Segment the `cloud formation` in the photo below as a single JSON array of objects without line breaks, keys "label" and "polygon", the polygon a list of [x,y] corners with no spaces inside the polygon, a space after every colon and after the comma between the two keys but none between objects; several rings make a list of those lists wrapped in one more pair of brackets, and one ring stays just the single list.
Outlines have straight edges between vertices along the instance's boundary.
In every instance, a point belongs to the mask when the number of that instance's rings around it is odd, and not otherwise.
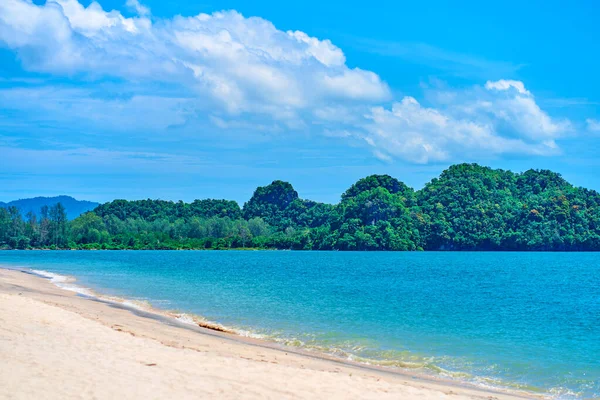
[{"label": "cloud formation", "polygon": [[394,102],[390,108],[374,107],[366,116],[371,122],[365,125],[366,135],[362,137],[374,150],[374,154],[384,160],[399,158],[418,163],[453,160],[460,156],[471,158],[483,155],[517,154],[550,155],[560,152],[555,140],[571,131],[570,122],[554,120],[538,106],[532,94],[527,90],[521,81],[497,81],[488,81],[483,87],[477,86],[461,90],[433,90],[430,96],[435,107],[424,107],[415,98],[407,96],[398,102]]},{"label": "cloud formation", "polygon": [[600,122],[599,120],[591,119],[591,118],[586,120],[587,126],[589,131],[594,132],[600,132]]},{"label": "cloud formation", "polygon": [[[533,95],[521,81],[498,80],[465,89],[431,90],[429,103],[424,105],[409,95],[394,102],[389,86],[374,72],[348,66],[343,51],[328,40],[318,39],[300,31],[280,31],[269,21],[256,17],[246,18],[234,10],[167,19],[151,18],[150,9],[136,0],[127,0],[126,6],[135,13],[135,17],[125,17],[118,11],[105,11],[96,1],[85,7],[76,0],[49,0],[43,5],[36,5],[27,0],[3,0],[0,4],[0,44],[15,51],[26,70],[70,77],[84,77],[88,81],[116,78],[125,82],[159,83],[174,88],[175,94],[168,97],[135,93],[128,99],[89,99],[75,95],[72,110],[97,110],[86,114],[93,118],[102,109],[118,126],[121,119],[129,124],[136,121],[127,117],[142,112],[153,116],[139,127],[157,126],[165,128],[185,122],[186,116],[201,113],[219,129],[239,129],[263,131],[305,130],[344,140],[357,139],[367,144],[375,156],[383,160],[401,159],[416,163],[444,161],[475,155],[525,154],[548,155],[560,151],[555,141],[572,131],[571,122],[554,119],[540,108]],[[7,104],[37,97],[29,92],[4,90],[0,95],[0,102]],[[39,100],[38,107],[60,113],[60,108]],[[47,98],[49,89],[42,87],[40,93]]]},{"label": "cloud formation", "polygon": [[221,104],[230,112],[245,112],[274,113],[277,109],[302,110],[310,104],[318,103],[330,98],[361,101],[379,101],[389,98],[389,88],[375,73],[346,66],[343,52],[329,41],[316,39],[301,32],[284,32],[276,29],[270,22],[260,18],[246,18],[234,11],[219,12],[188,17],[177,16],[168,20],[151,20],[148,16],[150,10],[135,0],[128,0],[127,5],[135,10],[139,16],[127,18],[117,11],[105,12],[96,1],[85,7],[76,0],[52,0],[41,6],[22,0],[5,0],[0,5],[0,40],[16,51],[26,68],[35,71],[55,73],[83,73],[90,76],[110,76],[127,79],[163,80],[193,86],[199,96],[209,96]]},{"label": "cloud formation", "polygon": [[151,14],[150,10],[148,7],[144,6],[137,0],[126,0],[126,6],[135,13],[140,16],[147,16]]},{"label": "cloud formation", "polygon": [[485,87],[488,90],[507,91],[512,89],[516,90],[519,94],[524,95],[531,96],[531,93],[527,90],[522,82],[513,80],[506,80],[502,79],[494,82],[490,81],[486,82]]}]

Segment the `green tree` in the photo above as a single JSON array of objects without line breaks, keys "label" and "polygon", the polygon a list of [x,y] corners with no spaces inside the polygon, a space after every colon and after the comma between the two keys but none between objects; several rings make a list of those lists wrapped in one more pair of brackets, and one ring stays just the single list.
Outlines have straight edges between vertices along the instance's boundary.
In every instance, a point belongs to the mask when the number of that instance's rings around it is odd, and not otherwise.
[{"label": "green tree", "polygon": [[107,241],[109,234],[102,218],[92,212],[87,212],[72,221],[71,220],[69,232],[71,240],[78,244],[101,244]]},{"label": "green tree", "polygon": [[68,239],[67,230],[68,232],[67,216],[65,208],[63,207],[61,203],[57,203],[57,204],[51,207],[49,211],[50,228],[49,235],[51,239],[52,244],[60,248],[66,247],[68,243]]}]

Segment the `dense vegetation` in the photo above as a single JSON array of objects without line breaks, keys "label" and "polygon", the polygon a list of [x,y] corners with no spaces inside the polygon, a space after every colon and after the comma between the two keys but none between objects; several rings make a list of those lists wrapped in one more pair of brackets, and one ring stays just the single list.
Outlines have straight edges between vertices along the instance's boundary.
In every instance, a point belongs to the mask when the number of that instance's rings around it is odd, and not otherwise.
[{"label": "dense vegetation", "polygon": [[0,246],[8,248],[155,249],[214,249],[249,248],[355,250],[600,250],[600,193],[572,186],[557,174],[546,170],[531,170],[518,174],[502,170],[495,170],[474,164],[460,164],[449,168],[418,191],[387,175],[374,175],[361,179],[344,192],[338,205],[330,205],[302,199],[288,182],[276,181],[267,186],[257,188],[253,196],[241,209],[235,201],[219,200],[197,200],[191,203],[151,200],[132,201],[118,200],[103,204],[71,221],[67,221],[65,208],[60,204],[42,209],[39,216],[30,212],[23,218],[16,207],[0,208]]}]

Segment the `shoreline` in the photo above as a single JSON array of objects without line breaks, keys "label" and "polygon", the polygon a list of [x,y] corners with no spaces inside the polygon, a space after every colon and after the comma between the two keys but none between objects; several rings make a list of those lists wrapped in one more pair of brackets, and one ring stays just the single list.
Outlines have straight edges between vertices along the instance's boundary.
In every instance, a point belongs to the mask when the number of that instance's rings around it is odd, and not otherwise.
[{"label": "shoreline", "polygon": [[567,253],[600,253],[600,250],[585,250],[578,249],[576,250],[564,249],[559,250],[529,249],[432,249],[398,250],[350,250],[328,249],[303,249],[281,248],[272,247],[266,248],[239,247],[225,248],[164,248],[160,249],[150,248],[56,248],[45,248],[38,247],[25,249],[13,248],[0,248],[0,252],[5,251],[10,252],[47,251],[58,251],[63,252],[72,251],[93,252],[97,251],[106,252],[133,251],[187,251],[206,251],[215,252],[238,251],[266,251],[319,252],[332,252],[355,253],[365,252],[380,253]]},{"label": "shoreline", "polygon": [[[294,385],[294,392],[282,397],[291,398],[307,398],[315,395],[304,391],[324,386],[333,391],[338,390],[336,396],[345,397],[348,381],[340,377],[347,374],[356,390],[355,395],[350,397],[362,398],[377,394],[378,398],[390,393],[407,398],[439,398],[446,395],[455,398],[489,398],[501,399],[544,398],[540,395],[526,392],[482,387],[463,382],[446,379],[398,368],[394,369],[351,361],[324,354],[282,345],[274,342],[243,336],[217,324],[180,321],[176,314],[154,308],[137,307],[127,303],[127,299],[115,299],[91,292],[78,293],[72,289],[63,288],[52,282],[50,276],[45,277],[33,270],[17,269],[6,269],[0,266],[0,296],[15,301],[24,299],[62,311],[74,313],[82,319],[94,323],[99,327],[111,327],[111,333],[121,336],[113,338],[118,343],[128,334],[134,338],[144,338],[158,343],[159,348],[156,353],[164,351],[161,347],[182,350],[200,347],[213,356],[214,368],[226,374],[230,372],[226,366],[232,360],[246,360],[249,373],[261,370],[258,382],[264,384],[260,397],[276,396],[266,387],[281,384],[280,375],[292,368],[294,374],[311,371],[309,379]],[[9,327],[19,323],[6,318],[2,308],[0,318]],[[239,392],[225,390],[224,394],[239,398]],[[221,381],[215,380],[211,385],[219,387]],[[3,330],[0,338],[5,339]],[[264,370],[265,365],[271,366]]]}]

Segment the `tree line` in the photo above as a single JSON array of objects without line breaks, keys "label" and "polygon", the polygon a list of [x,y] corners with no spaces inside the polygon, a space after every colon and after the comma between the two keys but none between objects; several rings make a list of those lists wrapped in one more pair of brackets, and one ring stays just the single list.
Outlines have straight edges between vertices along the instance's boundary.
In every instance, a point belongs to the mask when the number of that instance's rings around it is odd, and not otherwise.
[{"label": "tree line", "polygon": [[334,205],[301,199],[290,183],[279,181],[257,188],[250,200],[241,207],[235,201],[206,199],[189,203],[158,200],[117,200],[103,204],[71,221],[67,221],[65,208],[61,204],[42,210],[40,219],[30,212],[23,218],[16,208],[0,209],[0,247],[7,248],[143,249],[220,249],[243,248],[317,250],[506,250],[573,251],[600,250],[600,194],[595,191],[572,186],[557,173],[546,170],[534,170],[518,173],[471,164],[458,164],[450,167],[420,190],[416,191],[389,175],[374,175],[361,179],[342,194],[340,202]]},{"label": "tree line", "polygon": [[30,211],[26,215],[24,220],[19,209],[15,206],[11,206],[7,208],[0,208],[0,247],[16,249],[39,248],[67,248],[69,245],[69,222],[67,218],[66,210],[60,202],[51,207],[45,206],[41,207],[39,220],[36,214]]}]

